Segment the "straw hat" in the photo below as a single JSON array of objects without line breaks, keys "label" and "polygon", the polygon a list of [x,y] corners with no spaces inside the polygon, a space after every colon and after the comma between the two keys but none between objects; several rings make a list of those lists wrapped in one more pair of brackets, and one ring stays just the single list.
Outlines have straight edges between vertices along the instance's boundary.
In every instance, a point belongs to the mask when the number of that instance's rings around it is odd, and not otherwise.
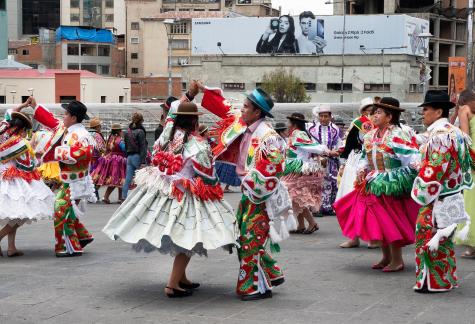
[{"label": "straw hat", "polygon": [[122,130],[122,126],[121,125],[117,123],[113,123],[111,126],[111,130]]},{"label": "straw hat", "polygon": [[95,128],[102,125],[102,121],[99,118],[95,117],[96,118],[92,118],[89,123],[89,127],[91,128]]}]

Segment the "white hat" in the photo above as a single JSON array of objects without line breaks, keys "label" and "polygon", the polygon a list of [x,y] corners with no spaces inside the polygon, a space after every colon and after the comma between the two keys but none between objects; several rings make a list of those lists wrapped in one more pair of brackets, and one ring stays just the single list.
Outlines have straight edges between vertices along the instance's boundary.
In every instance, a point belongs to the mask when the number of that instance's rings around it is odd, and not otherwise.
[{"label": "white hat", "polygon": [[363,110],[369,106],[373,105],[374,103],[373,99],[371,97],[367,97],[367,98],[362,99],[360,103],[360,107],[359,110],[360,114],[361,114]]},{"label": "white hat", "polygon": [[330,105],[326,104],[322,104],[313,108],[313,115],[316,117],[318,117],[320,113],[331,113],[331,109]]}]

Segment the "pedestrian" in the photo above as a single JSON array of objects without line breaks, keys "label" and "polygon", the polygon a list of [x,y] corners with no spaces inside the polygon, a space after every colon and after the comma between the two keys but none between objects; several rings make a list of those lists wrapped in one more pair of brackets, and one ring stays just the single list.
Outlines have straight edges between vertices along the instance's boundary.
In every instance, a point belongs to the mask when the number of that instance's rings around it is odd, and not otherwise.
[{"label": "pedestrian", "polygon": [[[338,126],[331,122],[332,116],[330,105],[321,104],[313,109],[313,114],[316,119],[312,122],[307,124],[307,130],[311,137],[319,143],[326,146],[329,151],[338,151],[344,147],[344,145],[340,133],[340,129]],[[337,180],[340,164],[338,156],[328,157],[326,175],[323,187],[323,200],[320,211],[320,215],[334,215],[334,211],[332,206],[335,201],[338,188]]]},{"label": "pedestrian", "polygon": [[[106,150],[106,145],[104,137],[102,133],[102,121],[97,117],[91,119],[89,123],[90,132],[93,138],[94,138],[95,144],[92,157],[91,164],[89,171],[91,175],[96,168],[98,164],[99,159],[102,157]],[[95,185],[96,199],[99,200],[99,195],[98,190],[100,186],[94,181]]]},{"label": "pedestrian", "polygon": [[64,111],[63,120],[58,119],[42,105],[36,103],[34,98],[30,96],[30,106],[35,110],[34,119],[53,132],[50,142],[41,158],[43,162],[60,161],[60,175],[63,185],[57,194],[55,203],[54,224],[56,242],[55,247],[56,257],[74,257],[82,255],[84,247],[93,241],[93,237],[86,229],[79,219],[85,212],[85,200],[95,202],[95,188],[89,173],[90,164],[95,143],[91,135],[82,124],[82,120],[88,120],[87,107],[79,101],[73,101],[68,104],[61,104]]},{"label": "pedestrian", "polygon": [[171,103],[177,100],[179,100],[178,99],[172,96],[171,96],[167,98],[166,102],[160,105],[163,111],[160,120],[159,124],[155,130],[154,133],[155,142],[158,139],[163,131],[169,111],[171,107]]},{"label": "pedestrian", "polygon": [[410,197],[413,182],[417,174],[420,162],[420,155],[414,139],[406,132],[401,129],[399,123],[400,116],[404,109],[400,107],[399,101],[391,97],[383,97],[379,103],[374,103],[375,109],[373,119],[374,129],[365,135],[363,145],[363,154],[357,170],[357,176],[355,190],[338,200],[334,205],[343,234],[351,239],[360,238],[365,241],[369,242],[373,241],[381,244],[382,258],[378,263],[374,264],[371,268],[389,272],[403,271],[404,267],[401,248],[414,243],[415,224],[419,207]]},{"label": "pedestrian", "polygon": [[138,171],[136,178],[137,188],[114,214],[102,231],[113,240],[119,239],[132,244],[137,251],[150,252],[156,250],[162,253],[174,256],[173,268],[165,290],[166,295],[171,298],[192,296],[193,291],[201,285],[190,281],[186,274],[186,270],[192,256],[196,254],[202,256],[207,254],[208,250],[222,247],[229,249],[236,243],[235,219],[231,207],[223,200],[223,193],[213,169],[212,156],[209,145],[206,140],[197,135],[199,111],[196,105],[189,100],[195,96],[189,92],[181,101],[170,119],[166,123],[164,131],[155,146],[153,165]]},{"label": "pedestrian", "polygon": [[[21,112],[21,109],[28,106],[31,101],[28,100],[17,108],[7,110],[5,118],[0,124],[0,223],[3,227],[0,231],[0,241],[8,235],[8,244],[7,257],[14,257],[23,256],[23,252],[17,249],[15,242],[17,229],[25,223],[29,224],[38,220],[52,218],[54,210],[54,194],[43,182],[39,173],[36,169],[37,162],[34,152],[26,139],[26,131],[32,128],[32,123],[29,117]],[[0,245],[0,257],[4,256]]]},{"label": "pedestrian", "polygon": [[[306,125],[307,121],[302,113],[294,113],[287,117],[289,137],[287,143],[285,174],[282,181],[288,189],[292,202],[293,214],[297,215],[298,225],[297,229],[294,233],[312,234],[320,228],[312,215],[312,211],[318,211],[322,202],[322,186],[324,178],[324,170],[316,157],[312,157],[312,155],[321,155],[338,154],[334,152],[330,152],[326,146],[316,143],[308,134],[306,130]],[[305,220],[309,223],[308,228],[305,227]]]},{"label": "pedestrian", "polygon": [[122,191],[122,199],[125,200],[128,194],[129,188],[133,180],[136,170],[146,165],[147,148],[146,131],[142,124],[144,120],[142,113],[136,112],[132,114],[131,122],[127,131],[124,135],[125,149],[127,157],[126,177]]},{"label": "pedestrian", "polygon": [[122,135],[122,126],[116,123],[111,125],[111,132],[106,143],[106,151],[104,156],[99,159],[97,166],[91,175],[96,186],[106,186],[107,188],[102,201],[107,204],[111,203],[109,198],[114,189],[118,188],[118,198],[119,202],[122,202],[122,188],[124,184],[127,164],[127,159],[125,155],[125,144]]},{"label": "pedestrian", "polygon": [[279,122],[274,125],[274,129],[282,138],[286,140],[288,137],[287,125],[286,124],[282,122]]},{"label": "pedestrian", "polygon": [[469,189],[473,187],[472,168],[472,160],[470,156],[470,140],[461,130],[448,122],[449,110],[455,106],[445,91],[431,90],[426,93],[424,101],[420,106],[422,110],[422,121],[428,128],[428,141],[422,148],[422,166],[412,188],[412,197],[421,206],[417,220],[416,231],[416,283],[413,290],[420,293],[437,292],[445,292],[458,287],[456,261],[453,238],[457,224],[464,223],[468,218],[464,207],[463,190]]},{"label": "pedestrian", "polygon": [[[475,118],[473,118],[475,115],[475,92],[469,89],[466,89],[460,93],[459,100],[459,113],[460,129],[471,138],[471,149],[475,151]],[[475,259],[475,188],[464,190],[463,195],[464,194],[465,209],[470,217],[470,223],[468,232],[465,239],[456,238],[456,244],[465,246],[466,250],[462,253],[461,257],[464,258]],[[459,225],[459,230],[462,230],[463,225]]]},{"label": "pedestrian", "polygon": [[233,155],[236,159],[236,172],[241,179],[243,194],[237,212],[238,229],[240,229],[238,254],[240,262],[239,276],[236,291],[243,301],[260,299],[272,297],[272,289],[284,282],[284,274],[276,262],[266,250],[266,246],[268,242],[272,251],[277,252],[279,248],[277,241],[283,237],[282,232],[288,235],[288,231],[282,229],[279,234],[274,226],[274,218],[278,216],[270,213],[267,206],[274,207],[278,202],[273,199],[281,186],[279,179],[282,175],[285,162],[285,142],[272,128],[271,124],[266,121],[266,117],[273,118],[271,111],[274,105],[273,100],[264,90],[256,89],[248,94],[240,111],[232,109],[231,105],[224,99],[221,89],[213,89],[201,87],[203,92],[202,107],[217,115],[221,119],[216,130],[218,142],[213,152],[218,159],[225,151],[233,151]]},{"label": "pedestrian", "polygon": [[[361,100],[359,111],[361,116],[353,121],[346,137],[344,149],[340,157],[341,164],[340,169],[341,179],[336,198],[337,201],[354,190],[354,182],[356,181],[357,167],[362,155],[362,147],[364,135],[373,129],[374,127],[370,118],[373,110],[373,99],[369,97]],[[339,245],[342,248],[352,248],[360,246],[359,238],[355,237]],[[370,243],[367,247],[371,248],[377,248],[378,246]]]}]

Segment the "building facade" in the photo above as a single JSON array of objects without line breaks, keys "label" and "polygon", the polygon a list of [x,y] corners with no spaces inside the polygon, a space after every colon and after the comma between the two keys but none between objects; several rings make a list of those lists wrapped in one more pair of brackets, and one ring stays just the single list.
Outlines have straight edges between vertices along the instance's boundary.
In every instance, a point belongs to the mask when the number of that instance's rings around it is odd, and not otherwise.
[{"label": "building facade", "polygon": [[5,59],[7,58],[8,52],[8,23],[6,7],[6,0],[0,0],[0,60]]},{"label": "building facade", "polygon": [[8,18],[8,31],[9,39],[14,40],[18,40],[33,35],[38,35],[40,28],[56,29],[61,24],[60,20],[61,4],[67,1],[47,0],[6,0],[7,4],[7,8],[9,13]]}]

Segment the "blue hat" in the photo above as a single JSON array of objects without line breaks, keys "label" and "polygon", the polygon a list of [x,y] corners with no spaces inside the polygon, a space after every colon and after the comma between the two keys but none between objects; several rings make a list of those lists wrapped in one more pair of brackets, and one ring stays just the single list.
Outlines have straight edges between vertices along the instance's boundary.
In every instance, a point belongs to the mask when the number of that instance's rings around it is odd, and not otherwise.
[{"label": "blue hat", "polygon": [[247,99],[251,101],[255,106],[262,110],[265,114],[267,116],[271,118],[275,117],[269,112],[273,109],[274,103],[270,96],[263,90],[259,88],[258,88],[251,91],[253,92],[247,95]]}]

